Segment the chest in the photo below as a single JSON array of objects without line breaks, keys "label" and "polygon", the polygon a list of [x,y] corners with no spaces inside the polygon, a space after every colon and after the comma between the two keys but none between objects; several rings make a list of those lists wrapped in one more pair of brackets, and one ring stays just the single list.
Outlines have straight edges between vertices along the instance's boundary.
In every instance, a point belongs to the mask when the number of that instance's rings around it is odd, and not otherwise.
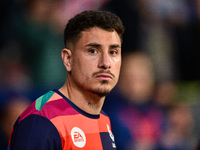
[{"label": "chest", "polygon": [[111,150],[116,148],[113,134],[112,133],[110,126],[110,121],[108,117],[102,116],[98,119],[89,118],[80,114],[75,114],[77,115],[61,116],[51,119],[52,123],[54,124],[58,131],[60,135],[62,144],[63,150],[67,150],[72,149],[74,150],[79,149],[90,149],[103,150],[107,149]]}]

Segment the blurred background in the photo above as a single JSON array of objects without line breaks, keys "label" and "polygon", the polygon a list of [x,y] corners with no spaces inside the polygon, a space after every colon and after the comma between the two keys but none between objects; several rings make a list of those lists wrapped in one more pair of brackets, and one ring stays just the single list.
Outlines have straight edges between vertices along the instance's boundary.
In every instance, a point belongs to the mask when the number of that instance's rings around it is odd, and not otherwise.
[{"label": "blurred background", "polygon": [[110,117],[113,132],[115,136],[116,144],[119,150],[193,150],[198,144],[200,137],[200,69],[200,0],[81,0],[1,0],[0,3],[0,149],[6,149],[10,132],[15,121],[21,112],[37,98],[46,92],[52,89],[61,87],[66,78],[66,72],[60,56],[61,51],[64,47],[63,31],[69,19],[79,12],[86,10],[104,10],[112,12],[118,15],[121,19],[126,27],[122,49],[122,67],[120,79],[117,85],[107,97],[103,109]]}]

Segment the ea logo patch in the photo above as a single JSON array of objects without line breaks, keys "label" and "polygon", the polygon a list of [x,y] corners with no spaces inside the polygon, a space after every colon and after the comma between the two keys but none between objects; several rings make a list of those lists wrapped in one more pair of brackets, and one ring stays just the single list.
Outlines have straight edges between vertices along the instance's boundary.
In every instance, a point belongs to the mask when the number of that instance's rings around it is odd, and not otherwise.
[{"label": "ea logo patch", "polygon": [[86,142],[86,138],[84,133],[80,128],[76,127],[74,127],[71,131],[71,137],[73,142],[75,146],[81,148],[85,146]]}]

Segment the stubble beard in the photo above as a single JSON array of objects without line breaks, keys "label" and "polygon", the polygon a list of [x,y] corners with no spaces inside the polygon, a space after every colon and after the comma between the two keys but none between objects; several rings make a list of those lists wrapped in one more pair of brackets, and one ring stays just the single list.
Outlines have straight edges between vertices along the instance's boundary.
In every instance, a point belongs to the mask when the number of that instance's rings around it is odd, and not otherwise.
[{"label": "stubble beard", "polygon": [[[101,80],[103,81],[100,81],[100,87],[95,89],[91,89],[91,92],[94,94],[98,95],[100,97],[104,97],[108,95],[112,89],[109,89],[109,81],[105,80]],[[92,77],[94,77],[100,73],[105,73],[110,74],[114,79],[115,77],[115,75],[113,73],[112,74],[110,70],[106,71],[105,70],[101,70],[97,72],[94,72],[92,75]]]},{"label": "stubble beard", "polygon": [[100,83],[102,87],[101,87],[94,89],[90,89],[89,91],[94,94],[98,95],[100,97],[104,97],[108,95],[110,93],[111,89],[104,87],[102,86],[107,86],[108,88],[108,81],[103,80],[103,81],[100,82]]}]

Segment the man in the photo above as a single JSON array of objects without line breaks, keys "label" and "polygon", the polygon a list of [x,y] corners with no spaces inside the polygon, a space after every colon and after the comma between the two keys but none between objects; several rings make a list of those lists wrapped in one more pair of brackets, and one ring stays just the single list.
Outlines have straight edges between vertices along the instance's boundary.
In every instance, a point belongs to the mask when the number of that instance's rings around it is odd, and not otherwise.
[{"label": "man", "polygon": [[69,21],[64,32],[66,48],[62,50],[62,57],[64,65],[67,71],[67,79],[64,85],[60,88],[49,92],[39,98],[22,113],[16,122],[13,128],[9,143],[10,150],[20,149],[21,150],[33,150],[37,149],[44,150],[51,150],[92,149],[99,150],[106,149],[110,150],[116,148],[114,137],[111,131],[109,118],[106,115],[101,109],[103,105],[105,97],[117,83],[121,65],[121,45],[124,28],[120,19],[115,15],[111,13],[102,11],[84,11],[73,18]]}]

